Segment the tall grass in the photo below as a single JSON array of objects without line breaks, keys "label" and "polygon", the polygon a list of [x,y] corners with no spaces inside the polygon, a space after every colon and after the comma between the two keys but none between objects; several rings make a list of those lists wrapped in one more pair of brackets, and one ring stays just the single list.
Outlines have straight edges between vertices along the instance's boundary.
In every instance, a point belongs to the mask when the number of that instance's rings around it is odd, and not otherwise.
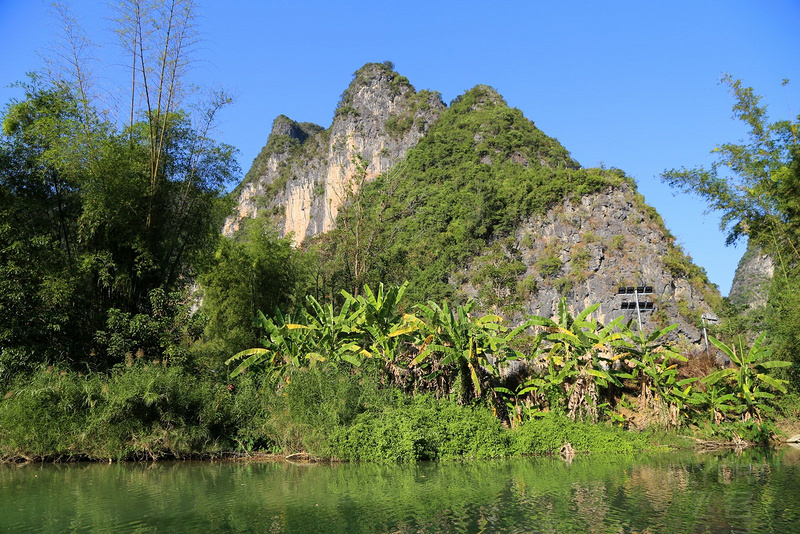
[{"label": "tall grass", "polygon": [[73,372],[47,366],[13,384],[0,403],[0,458],[69,460],[74,459],[97,459],[152,458],[168,456],[181,457],[202,454],[217,454],[230,448],[228,436],[236,421],[231,417],[232,399],[226,385],[190,376],[179,368],[137,362],[129,368],[120,368],[107,373],[94,373],[86,376]]}]

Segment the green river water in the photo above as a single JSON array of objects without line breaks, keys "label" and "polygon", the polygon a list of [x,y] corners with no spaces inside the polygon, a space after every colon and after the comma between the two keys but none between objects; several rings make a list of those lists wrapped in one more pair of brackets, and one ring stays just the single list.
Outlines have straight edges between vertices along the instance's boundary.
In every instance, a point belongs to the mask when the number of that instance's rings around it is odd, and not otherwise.
[{"label": "green river water", "polygon": [[617,456],[577,456],[571,464],[555,458],[543,458],[406,465],[257,463],[253,462],[181,462],[92,464],[0,465],[0,532],[310,532],[650,532],[800,532],[800,450],[788,449],[719,454],[674,453],[641,457]]}]

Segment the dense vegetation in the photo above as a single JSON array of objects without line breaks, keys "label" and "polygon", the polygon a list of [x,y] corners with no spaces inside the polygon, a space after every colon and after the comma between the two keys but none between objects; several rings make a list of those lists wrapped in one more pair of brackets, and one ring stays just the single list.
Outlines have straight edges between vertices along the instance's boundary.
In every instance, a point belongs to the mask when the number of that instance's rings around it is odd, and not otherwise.
[{"label": "dense vegetation", "polygon": [[[92,99],[88,79],[77,61],[70,77],[31,77],[22,100],[10,102],[4,113],[0,154],[0,459],[127,458],[220,454],[231,451],[307,452],[323,457],[403,461],[460,457],[485,457],[574,450],[633,451],[651,447],[646,435],[623,429],[703,427],[705,434],[762,441],[771,435],[775,391],[786,392],[787,377],[769,375],[770,369],[787,365],[771,356],[762,337],[751,343],[712,341],[733,363],[728,369],[700,371],[661,339],[670,327],[644,335],[617,320],[604,325],[592,318],[595,305],[573,317],[562,300],[557,318],[530,317],[514,328],[495,315],[480,315],[474,302],[459,294],[450,276],[483,251],[471,282],[477,286],[501,283],[524,292],[507,238],[521,220],[562,201],[629,181],[619,170],[581,169],[556,140],[547,137],[489,87],[479,86],[457,98],[399,165],[351,194],[334,229],[307,250],[296,249],[263,218],[248,222],[235,238],[222,237],[218,231],[231,203],[223,191],[239,173],[232,148],[213,141],[209,130],[226,97],[218,94],[198,117],[182,109],[183,39],[191,39],[191,2],[153,3],[148,9],[174,9],[160,17],[171,25],[142,29],[153,22],[134,9],[121,19],[118,33],[132,52],[131,116],[121,119]],[[797,149],[782,126],[759,131],[758,107],[745,107],[761,145],[724,149],[735,170],[748,177],[760,203],[725,192],[723,207],[741,221],[733,235],[745,232],[779,260],[767,342],[782,358],[796,362],[795,306],[798,270],[796,214]],[[691,184],[710,197],[723,191],[724,178],[687,171],[670,175],[676,183]],[[264,150],[298,150],[298,136],[276,136]],[[670,265],[690,278],[702,274],[675,250]],[[287,121],[282,125],[301,137],[319,133],[319,127]],[[558,257],[540,257],[540,271],[557,270]],[[355,159],[356,181],[365,182],[367,161]],[[392,90],[405,91],[409,81],[397,76]],[[347,113],[348,93],[336,113]],[[68,30],[75,33],[74,21],[64,16]]]},{"label": "dense vegetation", "polygon": [[[189,126],[189,119],[178,112],[152,118],[161,124],[159,155],[152,154],[149,121],[138,122],[118,130],[90,108],[84,112],[80,99],[66,85],[49,85],[35,79],[26,88],[26,100],[10,105],[3,123],[0,210],[3,215],[0,227],[2,291],[0,291],[0,382],[40,361],[72,363],[102,370],[120,361],[129,348],[119,346],[131,332],[138,329],[143,349],[161,354],[171,343],[163,337],[173,330],[173,335],[181,336],[178,329],[148,324],[160,321],[167,309],[178,310],[182,297],[173,292],[183,288],[195,265],[214,248],[226,203],[220,193],[237,171],[231,147],[217,145]],[[170,310],[168,323],[180,319]]]},{"label": "dense vegetation", "polygon": [[561,451],[567,455],[582,451],[631,452],[655,447],[646,434],[623,431],[642,424],[631,420],[632,413],[653,428],[706,427],[706,433],[736,440],[767,440],[773,431],[774,391],[786,392],[786,381],[769,375],[768,370],[788,363],[768,360],[759,339],[748,351],[711,340],[732,359],[734,366],[703,376],[689,376],[676,366],[687,359],[658,342],[665,330],[644,337],[617,321],[603,327],[590,317],[596,306],[572,318],[562,300],[558,321],[536,316],[513,331],[501,325],[499,316],[470,316],[470,305],[450,309],[447,303],[418,305],[411,314],[400,311],[403,287],[380,288],[375,294],[366,286],[362,297],[345,294],[342,309],[320,304],[312,295],[297,316],[260,317],[264,347],[245,350],[230,359],[231,381],[224,375],[133,355],[109,372],[85,374],[47,365],[12,384],[0,405],[0,454],[7,458],[137,458],[222,453],[233,449],[288,453],[303,451],[321,457],[400,461],[470,457],[496,457]]},{"label": "dense vegetation", "polygon": [[[517,109],[509,108],[497,92],[488,86],[477,86],[459,97],[445,110],[420,141],[396,167],[367,184],[338,216],[336,229],[320,238],[319,248],[325,264],[330,294],[343,287],[357,293],[363,284],[410,282],[410,295],[414,300],[437,299],[454,296],[454,287],[449,278],[497,239],[508,236],[522,219],[535,213],[545,213],[550,206],[567,198],[576,199],[610,185],[618,185],[628,179],[618,170],[582,169],[556,140],[546,136]],[[353,263],[358,251],[364,260],[359,264]]]}]

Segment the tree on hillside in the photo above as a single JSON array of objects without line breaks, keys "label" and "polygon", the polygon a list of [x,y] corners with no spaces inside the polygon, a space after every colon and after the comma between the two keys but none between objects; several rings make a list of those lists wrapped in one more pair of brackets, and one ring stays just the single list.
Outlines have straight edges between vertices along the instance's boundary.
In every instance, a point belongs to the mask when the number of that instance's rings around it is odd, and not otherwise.
[{"label": "tree on hillside", "polygon": [[800,322],[800,148],[796,123],[793,119],[769,123],[765,107],[752,88],[744,86],[741,81],[727,75],[720,81],[728,86],[735,99],[733,109],[734,117],[748,125],[748,139],[739,143],[726,143],[711,150],[717,159],[708,167],[674,169],[664,173],[661,179],[683,192],[697,194],[708,202],[710,210],[722,211],[721,227],[728,232],[727,243],[732,244],[745,237],[759,246],[772,257],[776,266],[767,306],[767,325],[770,342],[778,356],[800,363],[800,333],[796,327]]}]

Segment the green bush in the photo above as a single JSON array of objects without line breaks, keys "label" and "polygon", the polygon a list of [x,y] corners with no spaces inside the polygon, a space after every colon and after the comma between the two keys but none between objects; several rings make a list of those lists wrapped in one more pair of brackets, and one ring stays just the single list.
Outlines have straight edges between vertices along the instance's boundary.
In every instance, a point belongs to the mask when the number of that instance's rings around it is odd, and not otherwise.
[{"label": "green bush", "polygon": [[225,385],[195,378],[174,367],[165,367],[137,361],[128,368],[118,368],[108,373],[95,373],[87,376],[47,366],[13,384],[0,403],[0,458],[96,459],[105,458],[128,459],[216,454],[232,448],[226,437],[231,431],[231,394]]},{"label": "green bush", "polygon": [[529,420],[511,432],[511,451],[515,454],[543,454],[556,452],[568,442],[576,452],[609,453],[629,453],[638,452],[653,448],[644,435],[631,433],[604,423],[592,423],[573,422],[564,415],[551,412],[540,418]]},{"label": "green bush", "polygon": [[509,454],[507,433],[498,419],[485,407],[467,407],[448,400],[438,400],[429,395],[420,395],[412,399],[398,398],[397,403],[379,412],[371,411],[363,413],[357,417],[351,426],[342,429],[334,438],[334,451],[337,457],[346,460],[359,460],[399,462],[411,462],[421,460],[436,460],[466,457],[478,458],[501,457]]},{"label": "green bush", "polygon": [[540,273],[544,277],[549,277],[554,275],[562,268],[562,264],[558,256],[552,254],[548,254],[541,257],[536,263],[536,265]]}]

